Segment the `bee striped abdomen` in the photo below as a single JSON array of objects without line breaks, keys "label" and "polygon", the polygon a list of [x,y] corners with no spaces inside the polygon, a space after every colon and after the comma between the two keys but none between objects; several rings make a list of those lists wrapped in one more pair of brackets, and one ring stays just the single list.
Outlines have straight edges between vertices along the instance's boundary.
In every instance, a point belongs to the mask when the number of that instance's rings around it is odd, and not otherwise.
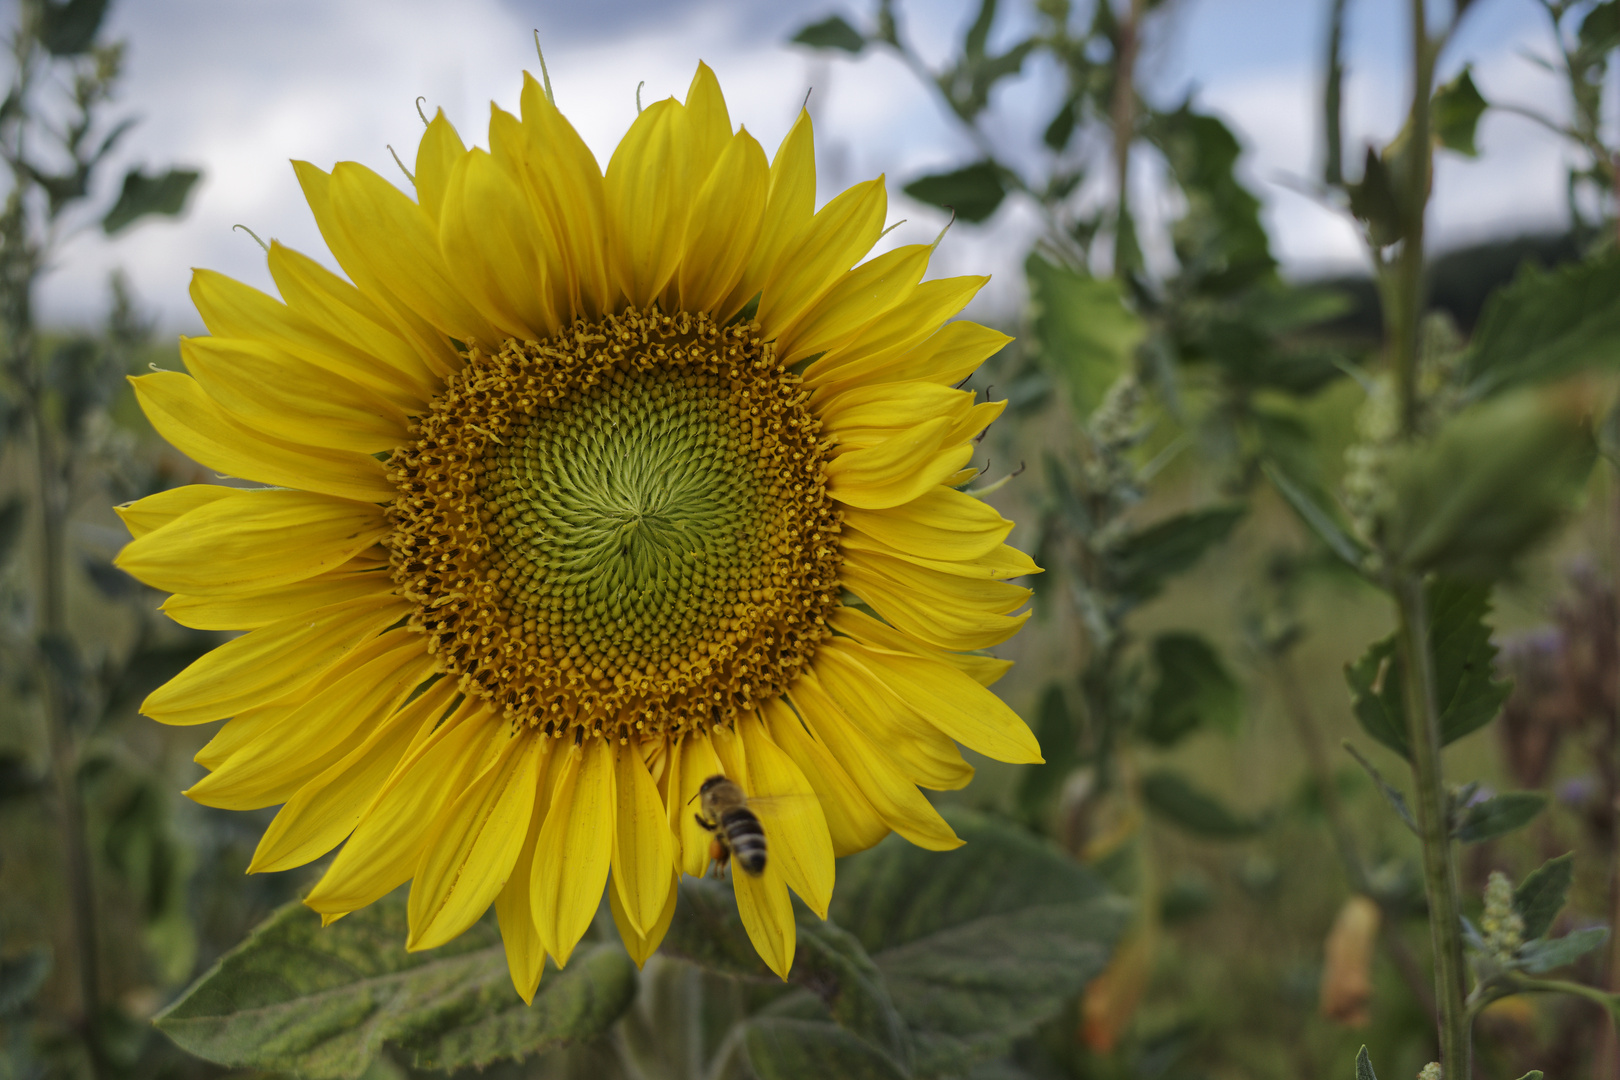
[{"label": "bee striped abdomen", "polygon": [[733,808],[720,817],[719,825],[736,861],[747,873],[757,876],[763,872],[767,858],[766,842],[763,827],[755,814],[747,808]]}]

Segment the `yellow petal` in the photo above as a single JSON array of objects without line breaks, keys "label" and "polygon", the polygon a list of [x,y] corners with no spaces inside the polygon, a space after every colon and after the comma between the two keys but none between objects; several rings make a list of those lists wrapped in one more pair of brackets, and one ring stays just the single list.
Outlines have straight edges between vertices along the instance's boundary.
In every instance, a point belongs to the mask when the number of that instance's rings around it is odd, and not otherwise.
[{"label": "yellow petal", "polygon": [[524,341],[540,341],[552,335],[559,326],[559,318],[546,302],[548,290],[540,241],[526,196],[513,179],[504,174],[487,152],[476,149],[461,158],[451,176],[440,221],[439,241],[446,268],[461,290],[502,336]]},{"label": "yellow petal", "polygon": [[538,842],[531,887],[541,937],[560,968],[565,966],[573,950],[588,927],[600,903],[609,873],[614,830],[614,774],[611,749],[601,738],[591,738],[566,750],[548,813]]},{"label": "yellow petal", "polygon": [[509,973],[518,992],[526,1002],[531,1001],[541,979],[546,960],[545,944],[535,919],[533,898],[534,862],[540,834],[551,803],[551,798],[564,755],[554,743],[545,753],[535,794],[535,808],[523,846],[504,887],[496,898],[495,907],[507,958]]},{"label": "yellow petal", "polygon": [[957,670],[923,657],[841,641],[829,642],[824,651],[829,655],[856,657],[871,677],[951,738],[977,752],[999,761],[1023,764],[1042,762],[1041,747],[1025,722],[994,694]]},{"label": "yellow petal", "polygon": [[813,362],[804,372],[805,385],[818,389],[828,383],[852,381],[864,378],[873,381],[898,381],[890,378],[877,378],[875,373],[884,372],[901,356],[920,346],[936,334],[947,320],[960,311],[988,281],[988,277],[975,276],[938,279],[920,283],[881,320],[874,321],[852,340]]},{"label": "yellow petal", "polygon": [[[210,334],[219,338],[251,340],[272,347],[327,372],[351,381],[402,409],[418,412],[430,397],[435,380],[417,358],[395,337],[396,356],[385,347],[380,357],[371,346],[377,343],[354,335],[348,325],[332,326],[329,320],[296,304],[304,274],[300,270],[304,263],[317,266],[320,274],[330,277],[330,272],[273,241],[268,261],[272,274],[289,299],[289,305],[215,271],[194,269],[190,294]],[[292,263],[291,288],[284,280]]]},{"label": "yellow petal", "polygon": [[1008,334],[964,320],[946,323],[937,332],[909,348],[877,352],[831,371],[827,381],[818,380],[818,396],[838,392],[858,386],[891,384],[912,381],[924,381],[947,386],[959,384],[1013,340]]},{"label": "yellow petal", "polygon": [[273,346],[241,338],[181,338],[181,354],[188,370],[212,399],[238,421],[257,431],[297,445],[368,454],[390,451],[407,440],[408,423],[404,409],[348,379],[300,359]]},{"label": "yellow petal", "polygon": [[973,446],[966,444],[941,446],[941,441],[951,425],[947,417],[938,417],[915,426],[871,447],[851,451],[834,457],[826,467],[829,495],[847,505],[867,509],[882,509],[913,501],[972,460]]},{"label": "yellow petal", "polygon": [[738,908],[744,926],[761,957],[772,970],[785,981],[792,966],[796,943],[796,924],[786,884],[780,871],[768,861],[764,872],[757,876],[737,871],[731,875]]},{"label": "yellow petal", "polygon": [[866,666],[839,648],[837,640],[826,642],[816,656],[816,674],[821,686],[850,722],[886,751],[912,784],[935,790],[957,790],[969,783],[974,773],[952,740],[888,689]]},{"label": "yellow petal", "polygon": [[243,747],[260,738],[266,730],[279,723],[307,700],[309,687],[279,701],[244,711],[223,724],[210,740],[195,754],[193,760],[210,771],[216,769]]},{"label": "yellow petal", "polygon": [[895,566],[907,566],[898,560],[890,560],[881,570],[873,571],[866,563],[881,557],[860,553],[860,560],[847,560],[841,572],[841,583],[888,621],[907,634],[942,649],[961,651],[989,648],[1010,638],[1028,618],[1030,613],[1014,616],[993,613],[932,591],[922,595],[911,591],[909,577],[891,572]]},{"label": "yellow petal", "polygon": [[506,725],[478,699],[466,699],[441,725],[403,758],[362,815],[358,825],[304,903],[324,915],[352,911],[376,901],[410,879],[419,860],[423,838],[450,800],[461,792],[476,775],[491,745],[505,738]]},{"label": "yellow petal", "polygon": [[[531,893],[534,855],[548,803],[549,790],[543,774],[535,795],[536,804],[527,832],[509,876],[495,900],[495,907],[510,978],[516,991],[526,1004],[531,1003],[544,971],[546,952],[535,921]],[[546,756],[548,766],[556,754],[548,752]],[[542,767],[542,774],[551,771]]]},{"label": "yellow petal", "polygon": [[358,747],[434,670],[434,659],[423,649],[421,637],[402,629],[362,645],[348,663],[337,666],[298,708],[246,745],[185,792],[188,797],[204,805],[227,809],[255,809],[284,802],[306,783]]},{"label": "yellow petal", "polygon": [[1013,662],[988,656],[949,651],[923,642],[848,606],[837,609],[829,621],[835,630],[865,644],[897,652],[918,654],[956,668],[983,686],[993,685],[1013,666]]},{"label": "yellow petal", "polygon": [[815,206],[816,182],[812,124],[808,111],[802,110],[780,145],[770,167],[766,206],[757,242],[741,279],[721,306],[720,317],[727,318],[759,294],[787,248],[810,223]]},{"label": "yellow petal", "polygon": [[597,318],[616,303],[617,285],[610,275],[608,260],[608,218],[602,170],[579,134],[547,98],[539,83],[525,72],[520,109],[528,146],[520,161],[526,188],[547,217],[561,254],[559,262],[571,275],[569,290],[576,308],[569,317]]},{"label": "yellow petal", "polygon": [[228,631],[254,629],[336,603],[391,594],[394,590],[393,580],[386,571],[371,567],[361,571],[346,567],[263,592],[248,592],[201,596],[176,593],[159,608],[178,624],[195,629]]},{"label": "yellow petal", "polygon": [[816,740],[784,700],[774,697],[762,703],[761,711],[772,739],[800,769],[816,794],[824,815],[835,855],[842,856],[869,848],[888,835],[890,828],[823,743]]},{"label": "yellow petal", "polygon": [[638,746],[626,743],[613,746],[615,807],[615,826],[612,855],[612,876],[615,890],[633,927],[642,934],[654,927],[665,906],[667,883],[673,872],[673,851],[665,810]]},{"label": "yellow petal", "polygon": [[720,86],[713,72],[706,63],[699,61],[684,104],[688,114],[693,163],[698,182],[708,175],[732,137],[732,126]]},{"label": "yellow petal", "polygon": [[550,749],[550,739],[525,727],[510,737],[493,765],[473,781],[441,816],[438,826],[426,839],[410,893],[408,909],[410,932],[406,949],[414,951],[436,948],[462,933],[482,916],[503,888],[525,840],[535,808],[535,795],[543,752]]},{"label": "yellow petal", "polygon": [[971,559],[951,560],[929,558],[900,550],[846,524],[839,536],[840,546],[846,550],[881,555],[943,574],[995,581],[1006,581],[1043,572],[1028,555],[1007,545],[999,545],[984,554]]},{"label": "yellow petal", "polygon": [[663,289],[679,265],[684,252],[687,221],[695,194],[690,124],[685,108],[672,98],[656,102],[644,109],[616,148],[604,176],[611,241],[619,284],[631,304],[645,308]]},{"label": "yellow petal", "polygon": [[271,589],[333,570],[387,534],[392,529],[381,507],[288,489],[244,490],[239,497],[209,502],[128,544],[114,560],[116,565],[153,588],[196,595],[214,595]]},{"label": "yellow petal", "polygon": [[339,229],[345,231],[356,255],[391,294],[445,335],[464,342],[470,338],[493,345],[504,338],[465,298],[440,251],[432,222],[419,206],[377,173],[352,162],[339,162],[332,171],[330,185],[331,208]]},{"label": "yellow petal", "polygon": [[414,183],[418,203],[435,224],[440,220],[441,210],[452,172],[459,161],[467,155],[467,149],[453,126],[440,108],[427,126],[419,145],[415,162]]},{"label": "yellow petal", "polygon": [[[527,275],[536,290],[533,307],[547,314],[555,327],[569,322],[581,308],[578,296],[578,281],[575,269],[568,264],[564,246],[566,238],[560,236],[552,214],[527,180],[532,146],[531,133],[519,119],[491,103],[489,134],[491,159],[520,202],[524,237],[532,249],[535,266]],[[477,209],[475,202],[468,207],[476,219]],[[509,208],[503,213],[512,214],[519,212]]]},{"label": "yellow petal", "polygon": [[254,630],[205,654],[146,698],[139,711],[163,723],[182,725],[206,723],[285,696],[314,680],[358,645],[409,615],[413,606],[395,597],[386,596],[342,602]]},{"label": "yellow petal", "polygon": [[761,799],[754,808],[768,839],[768,862],[780,870],[784,880],[820,918],[826,918],[834,883],[835,868],[833,848],[825,816],[812,786],[790,757],[770,739],[762,719],[750,716],[737,725],[747,757],[751,787],[750,796]]},{"label": "yellow petal", "polygon": [[230,475],[257,482],[312,491],[364,502],[391,502],[397,493],[385,476],[383,464],[366,454],[301,447],[251,430],[228,415],[190,376],[175,372],[156,372],[130,379],[140,406],[159,435],[181,452],[204,465]]},{"label": "yellow petal", "polygon": [[[386,322],[421,358],[433,373],[443,376],[459,368],[462,362],[448,337],[412,306],[409,297],[400,297],[391,291],[389,279],[379,275],[372,265],[374,253],[368,250],[364,236],[354,240],[334,204],[334,177],[305,162],[295,160],[292,164],[306,199],[329,250],[367,300],[385,313]],[[426,219],[418,206],[414,212]]]},{"label": "yellow petal", "polygon": [[631,958],[640,968],[657,948],[667,933],[677,906],[679,873],[671,872],[665,887],[665,897],[659,914],[650,929],[644,934],[630,923],[617,889],[608,890],[611,913],[625,947]]},{"label": "yellow petal", "polygon": [[[828,400],[815,411],[822,418],[824,435],[836,439],[839,451],[876,445],[926,420],[943,417],[952,421],[949,430],[953,432],[970,413],[973,405],[973,393],[927,383],[912,382],[855,388]],[[940,440],[942,444],[966,441],[966,437],[953,439],[948,434]]]},{"label": "yellow petal", "polygon": [[897,551],[933,559],[950,560],[974,559],[994,551],[1008,536],[1014,525],[983,500],[941,485],[927,491],[915,499],[880,511],[872,511],[851,507],[844,511],[845,522]]},{"label": "yellow petal", "polygon": [[803,673],[789,690],[789,698],[808,728],[827,748],[889,826],[913,843],[930,850],[952,850],[962,843],[920,791],[895,766],[887,752],[847,719],[810,672]]},{"label": "yellow petal", "polygon": [[701,733],[688,733],[676,749],[679,755],[679,802],[669,806],[674,827],[678,833],[681,852],[681,870],[689,876],[701,877],[708,867],[712,835],[695,821],[698,804],[695,800],[704,781],[710,777],[724,772],[709,736]]},{"label": "yellow petal", "polygon": [[244,495],[249,489],[209,484],[193,484],[166,490],[113,508],[135,539],[139,539],[194,509],[212,502]]},{"label": "yellow petal", "polygon": [[883,176],[852,187],[828,202],[782,253],[765,284],[758,314],[763,333],[769,338],[792,324],[796,317],[822,295],[871,248],[881,234],[887,203]]},{"label": "yellow petal", "polygon": [[278,812],[259,842],[248,871],[252,873],[278,871],[298,867],[323,856],[348,836],[410,746],[432,730],[456,694],[455,679],[441,679],[418,697],[391,714],[356,748],[301,788]]},{"label": "yellow petal", "polygon": [[807,357],[822,354],[852,339],[870,324],[899,303],[920,282],[933,250],[933,245],[908,245],[877,256],[843,275],[817,300],[780,332],[777,341],[777,355],[790,365]]},{"label": "yellow petal", "polygon": [[768,167],[761,147],[745,130],[732,138],[698,192],[690,219],[685,255],[676,277],[676,302],[682,310],[710,312],[720,316],[719,308],[737,284],[754,250],[760,231],[768,184]]},{"label": "yellow petal", "polygon": [[844,547],[844,565],[849,568],[856,568],[864,578],[880,577],[907,591],[920,604],[964,613],[979,612],[1006,614],[1022,606],[1029,598],[1032,590],[986,576],[968,575],[941,568],[962,566],[956,563],[937,563],[939,569],[928,565],[926,560],[902,558],[874,550],[878,545]]},{"label": "yellow petal", "polygon": [[449,344],[435,337],[433,352],[424,354],[396,329],[390,315],[353,285],[306,256],[272,240],[268,260],[269,271],[290,309],[342,343],[367,360],[380,374],[376,383],[363,379],[359,371],[349,371],[350,376],[375,390],[396,384],[403,405],[418,412],[441,386],[441,376],[453,369],[459,361]]}]

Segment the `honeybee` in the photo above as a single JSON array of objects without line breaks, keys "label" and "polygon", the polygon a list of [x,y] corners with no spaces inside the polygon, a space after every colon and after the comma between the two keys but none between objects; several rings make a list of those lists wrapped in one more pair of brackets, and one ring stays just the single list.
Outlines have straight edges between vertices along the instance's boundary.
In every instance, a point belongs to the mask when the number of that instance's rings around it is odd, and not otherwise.
[{"label": "honeybee", "polygon": [[712,834],[710,857],[721,872],[733,856],[745,872],[752,876],[763,874],[767,860],[767,844],[763,827],[758,817],[748,806],[749,800],[741,787],[723,775],[713,775],[703,782],[696,797],[700,802],[701,814],[694,815],[698,824]]}]

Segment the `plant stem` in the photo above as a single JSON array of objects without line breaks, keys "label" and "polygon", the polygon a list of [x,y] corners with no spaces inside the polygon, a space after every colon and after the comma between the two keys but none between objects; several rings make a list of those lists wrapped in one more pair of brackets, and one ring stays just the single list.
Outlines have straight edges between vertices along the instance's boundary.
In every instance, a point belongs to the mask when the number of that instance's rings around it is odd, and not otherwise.
[{"label": "plant stem", "polygon": [[1423,971],[1401,936],[1398,920],[1402,913],[1399,907],[1375,893],[1356,844],[1354,830],[1340,800],[1325,745],[1307,702],[1289,653],[1274,654],[1272,663],[1285,700],[1285,705],[1304,749],[1308,765],[1323,800],[1323,808],[1338,855],[1351,890],[1372,899],[1379,907],[1383,917],[1382,943],[1391,961],[1431,1020],[1438,1024],[1437,1006]]},{"label": "plant stem", "polygon": [[1465,973],[1454,849],[1449,834],[1441,757],[1440,730],[1427,610],[1421,582],[1415,574],[1401,574],[1393,585],[1400,614],[1400,634],[1408,679],[1408,730],[1415,789],[1416,815],[1422,844],[1424,877],[1435,963],[1436,1000],[1439,1007],[1441,1062],[1447,1076],[1465,1077],[1471,1074],[1470,1019],[1464,1005]]},{"label": "plant stem", "polygon": [[[44,675],[44,703],[49,730],[53,777],[58,795],[65,870],[68,887],[83,1015],[87,1027],[93,1025],[101,1003],[98,938],[91,868],[78,775],[79,754],[70,707],[71,689],[64,685],[64,675],[57,662],[45,655],[39,665]],[[56,650],[69,640],[66,621],[64,539],[67,510],[66,479],[58,459],[53,432],[36,383],[31,390],[42,548],[40,554],[40,640]]]},{"label": "plant stem", "polygon": [[1129,0],[1129,9],[1119,26],[1113,94],[1110,106],[1117,203],[1113,271],[1115,278],[1122,278],[1128,270],[1129,251],[1126,241],[1130,225],[1128,190],[1130,150],[1135,134],[1135,103],[1134,69],[1139,47],[1139,24],[1145,9],[1145,0]]},{"label": "plant stem", "polygon": [[1332,0],[1327,65],[1323,97],[1325,145],[1324,182],[1332,188],[1343,184],[1342,88],[1344,71],[1342,58],[1343,30],[1348,0]]},{"label": "plant stem", "polygon": [[[1428,615],[1421,574],[1392,566],[1388,583],[1399,613],[1399,630],[1406,676],[1408,729],[1431,934],[1433,943],[1441,1061],[1445,1076],[1460,1078],[1472,1075],[1470,1019],[1464,1003],[1466,967],[1464,962],[1454,849],[1450,838],[1442,764],[1440,722]],[[1429,38],[1424,0],[1409,0],[1413,92],[1404,152],[1389,156],[1405,165],[1404,173],[1393,178],[1400,188],[1401,246],[1386,277],[1386,331],[1397,392],[1401,435],[1407,442],[1419,437],[1421,403],[1418,392],[1420,320],[1424,301],[1424,220],[1430,185],[1432,145],[1429,108],[1438,43]]]}]

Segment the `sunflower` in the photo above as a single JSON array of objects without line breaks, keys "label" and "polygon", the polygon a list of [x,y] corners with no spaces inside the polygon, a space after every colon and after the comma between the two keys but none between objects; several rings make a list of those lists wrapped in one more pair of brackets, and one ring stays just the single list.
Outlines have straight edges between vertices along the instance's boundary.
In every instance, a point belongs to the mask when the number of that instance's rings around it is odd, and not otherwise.
[{"label": "sunflower", "polygon": [[770,163],[746,129],[734,130],[714,74],[701,63],[684,103],[671,98],[642,110],[603,171],[539,82],[526,76],[519,117],[492,107],[488,150],[466,148],[441,111],[426,127],[411,176],[415,199],[359,164],[294,168],[325,240],[348,281],[277,242],[267,253],[279,300],[213,272],[197,271],[191,293],[211,336],[181,340],[186,373],[159,371],[132,381],[156,431],[198,463],[264,487],[182,486],[119,508],[133,536],[117,564],[170,597],[162,609],[188,628],[240,631],[146,698],[141,711],[167,725],[228,720],[195,757],[210,772],[186,793],[205,806],[245,810],[282,805],[257,847],[250,873],[299,867],[343,845],[304,902],[330,922],[410,882],[408,948],[429,949],[460,935],[494,904],[516,990],[531,999],[548,955],[565,965],[606,894],[625,945],[639,964],[659,945],[674,912],[679,875],[705,873],[711,843],[690,805],[706,777],[724,773],[755,800],[770,848],[763,874],[731,873],[741,917],[764,961],[785,978],[796,942],[789,888],[824,918],[838,856],[870,847],[892,830],[930,850],[961,843],[918,788],[959,789],[973,774],[956,743],[1005,762],[1041,760],[1029,728],[986,688],[1010,665],[981,654],[1018,630],[1032,561],[1003,543],[1012,524],[966,491],[974,440],[1003,408],[954,387],[1009,338],[952,318],[987,279],[922,280],[933,245],[904,246],[861,262],[885,229],[883,178],[856,185],[816,210],[812,130],[803,112]]}]

